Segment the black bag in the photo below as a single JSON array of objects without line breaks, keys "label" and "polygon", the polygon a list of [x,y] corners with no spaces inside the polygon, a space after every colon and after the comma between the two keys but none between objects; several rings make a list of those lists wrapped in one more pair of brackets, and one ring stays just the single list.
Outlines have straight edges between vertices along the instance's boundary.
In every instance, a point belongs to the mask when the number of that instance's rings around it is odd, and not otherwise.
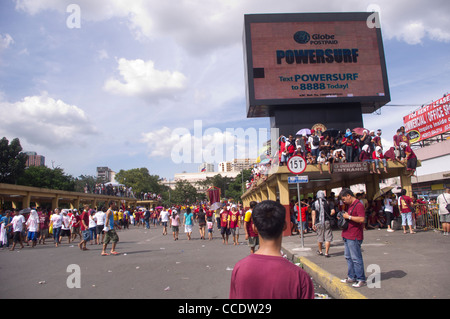
[{"label": "black bag", "polygon": [[[348,220],[343,217],[344,212],[340,211],[337,216],[338,220],[337,219],[338,226],[340,229],[345,230],[348,228]],[[353,207],[351,213],[350,211],[349,215],[352,216],[353,211],[358,204],[361,204],[362,206],[362,203],[358,201],[358,203]]]},{"label": "black bag", "polygon": [[446,207],[446,209],[449,213],[450,211],[450,203],[448,203],[445,197],[445,194],[442,194],[443,198],[447,204]]},{"label": "black bag", "polygon": [[337,224],[340,229],[345,230],[348,228],[348,220],[343,217],[343,214],[346,212],[339,211],[337,215]]}]

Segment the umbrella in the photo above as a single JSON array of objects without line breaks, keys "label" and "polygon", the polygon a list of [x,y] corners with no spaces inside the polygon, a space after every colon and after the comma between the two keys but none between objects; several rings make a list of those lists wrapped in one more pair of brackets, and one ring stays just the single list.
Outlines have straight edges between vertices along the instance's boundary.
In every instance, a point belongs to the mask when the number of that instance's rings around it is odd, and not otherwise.
[{"label": "umbrella", "polygon": [[311,130],[307,128],[302,128],[304,129],[300,129],[296,134],[296,135],[300,135],[304,136],[311,135]]},{"label": "umbrella", "polygon": [[215,210],[221,207],[221,203],[220,202],[216,202],[214,203],[210,206],[210,210]]},{"label": "umbrella", "polygon": [[19,214],[27,214],[31,212],[31,208],[26,208],[21,210],[20,209]]},{"label": "umbrella", "polygon": [[331,137],[337,137],[340,131],[340,130],[335,129],[331,128],[329,129],[328,129],[321,134],[324,135],[329,135]]},{"label": "umbrella", "polygon": [[264,165],[270,163],[271,160],[268,158],[261,160],[259,164],[262,165]]},{"label": "umbrella", "polygon": [[381,188],[374,196],[373,200],[375,200],[386,194],[394,188],[394,186],[386,186],[388,187]]},{"label": "umbrella", "polygon": [[363,131],[366,130],[367,130],[368,133],[370,131],[366,129],[361,127],[356,127],[358,128],[355,128],[351,131],[353,131],[357,134],[359,135],[363,135]]}]

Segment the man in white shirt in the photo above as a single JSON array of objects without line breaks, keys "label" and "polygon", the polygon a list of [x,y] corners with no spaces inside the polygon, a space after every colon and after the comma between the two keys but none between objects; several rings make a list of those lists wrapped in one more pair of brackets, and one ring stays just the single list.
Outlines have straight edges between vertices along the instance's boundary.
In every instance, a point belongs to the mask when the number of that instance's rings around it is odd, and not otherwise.
[{"label": "man in white shirt", "polygon": [[[102,243],[104,243],[103,242],[105,235],[104,231],[103,231],[105,223],[106,213],[102,210],[105,210],[102,208],[97,211],[95,215],[96,217],[96,237],[97,235],[96,241],[98,245]],[[101,235],[101,242],[100,240],[100,233]]]},{"label": "man in white shirt", "polygon": [[25,220],[24,216],[17,211],[16,211],[14,216],[10,224],[6,225],[5,227],[13,226],[13,245],[10,250],[13,251],[15,248],[17,242],[19,242],[21,246],[22,250],[24,247],[22,240],[22,234],[21,234],[25,226],[26,221]]},{"label": "man in white shirt", "polygon": [[167,209],[167,208],[164,207],[160,214],[160,219],[163,226],[163,235],[167,235],[167,226],[169,219],[169,213]]},{"label": "man in white shirt", "polygon": [[449,235],[450,227],[450,213],[448,209],[446,208],[449,203],[450,205],[450,186],[447,186],[445,192],[446,193],[440,194],[437,198],[437,202],[439,206],[439,210],[440,220],[442,224],[443,232],[444,235]]},{"label": "man in white shirt", "polygon": [[27,235],[27,240],[28,242],[32,241],[32,247],[33,249],[36,245],[37,241],[37,236],[39,229],[39,217],[37,211],[33,209],[31,211],[27,221],[26,224],[28,232]]}]

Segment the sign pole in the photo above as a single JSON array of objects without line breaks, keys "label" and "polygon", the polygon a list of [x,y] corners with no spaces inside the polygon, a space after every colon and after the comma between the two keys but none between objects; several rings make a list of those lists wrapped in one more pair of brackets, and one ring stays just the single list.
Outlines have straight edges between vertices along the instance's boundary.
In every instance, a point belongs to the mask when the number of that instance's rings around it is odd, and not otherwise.
[{"label": "sign pole", "polygon": [[298,213],[300,217],[300,226],[301,238],[302,248],[304,248],[303,228],[303,223],[301,211],[300,193],[300,183],[297,183],[298,201]]}]

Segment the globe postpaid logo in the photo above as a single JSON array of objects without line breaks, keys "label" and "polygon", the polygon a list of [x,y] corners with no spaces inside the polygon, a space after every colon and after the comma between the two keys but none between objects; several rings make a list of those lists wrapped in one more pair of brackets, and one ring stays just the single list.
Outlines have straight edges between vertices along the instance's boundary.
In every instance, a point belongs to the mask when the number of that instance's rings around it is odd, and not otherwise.
[{"label": "globe postpaid logo", "polygon": [[294,34],[294,39],[297,43],[301,44],[305,44],[309,42],[311,38],[308,32],[304,31],[299,31]]}]

